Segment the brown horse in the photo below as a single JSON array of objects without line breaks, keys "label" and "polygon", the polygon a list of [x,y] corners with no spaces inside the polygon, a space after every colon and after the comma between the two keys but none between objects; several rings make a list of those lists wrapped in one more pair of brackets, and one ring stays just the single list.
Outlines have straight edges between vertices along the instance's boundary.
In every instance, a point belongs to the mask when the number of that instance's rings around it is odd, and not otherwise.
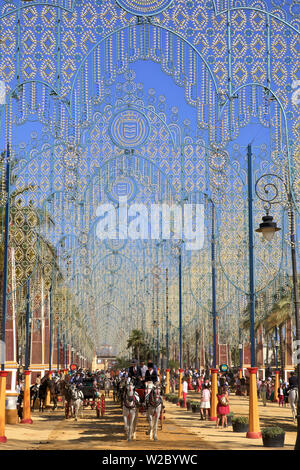
[{"label": "brown horse", "polygon": [[70,411],[71,405],[72,396],[71,389],[71,384],[70,384],[68,379],[63,379],[65,380],[61,380],[60,385],[60,392],[62,396],[63,402],[64,405],[65,403],[65,418],[68,419]]},{"label": "brown horse", "polygon": [[40,401],[39,411],[44,411],[47,394],[47,391],[49,388],[50,392],[50,399],[53,403],[53,412],[57,407],[57,397],[59,393],[57,387],[57,385],[54,381],[50,379],[49,375],[46,375],[46,376],[42,378],[41,383],[39,387],[38,393],[38,397]]}]

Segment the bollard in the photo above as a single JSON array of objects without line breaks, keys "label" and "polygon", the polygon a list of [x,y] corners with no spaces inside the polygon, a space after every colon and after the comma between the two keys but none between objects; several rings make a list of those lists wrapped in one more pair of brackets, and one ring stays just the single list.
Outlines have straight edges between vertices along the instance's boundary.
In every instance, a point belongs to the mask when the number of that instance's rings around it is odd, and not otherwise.
[{"label": "bollard", "polygon": [[179,401],[182,397],[183,396],[182,393],[182,376],[184,369],[179,369],[180,374],[179,375],[179,379],[178,396],[178,401],[177,405],[179,405]]},{"label": "bollard", "polygon": [[169,394],[170,390],[170,369],[166,369],[166,385],[165,394]]},{"label": "bollard", "polygon": [[275,378],[274,395],[273,402],[278,402],[278,396],[279,380],[279,375],[280,371],[279,370],[275,370]]},{"label": "bollard", "polygon": [[[47,387],[46,393],[45,408],[49,408],[51,405],[51,396],[50,389]],[[49,371],[49,379],[51,379],[52,375],[52,371]]]},{"label": "bollard", "polygon": [[6,387],[6,377],[8,376],[8,372],[4,371],[0,371],[0,443],[4,443],[8,441],[5,435],[5,407]]},{"label": "bollard", "polygon": [[246,436],[248,438],[261,438],[262,436],[260,430],[258,410],[257,388],[256,377],[256,373],[258,369],[257,367],[252,367],[247,369],[250,373],[250,382],[249,405],[249,428],[248,432]]},{"label": "bollard", "polygon": [[11,394],[6,396],[6,424],[18,424],[17,402],[18,397],[16,393],[13,395]]},{"label": "bollard", "polygon": [[104,416],[105,414],[105,396],[106,395],[102,394],[101,399],[101,416]]},{"label": "bollard", "polygon": [[31,372],[29,371],[24,371],[25,377],[24,399],[23,402],[23,418],[21,421],[22,424],[32,424],[33,422],[31,418],[31,410],[30,389],[30,376]]},{"label": "bollard", "polygon": [[218,369],[211,369],[212,378],[211,395],[211,401],[210,416],[210,420],[213,421],[217,421],[217,395],[218,391],[217,378]]},{"label": "bollard", "polygon": [[47,386],[46,397],[45,404],[45,408],[49,408],[51,405],[51,395],[50,390]]}]

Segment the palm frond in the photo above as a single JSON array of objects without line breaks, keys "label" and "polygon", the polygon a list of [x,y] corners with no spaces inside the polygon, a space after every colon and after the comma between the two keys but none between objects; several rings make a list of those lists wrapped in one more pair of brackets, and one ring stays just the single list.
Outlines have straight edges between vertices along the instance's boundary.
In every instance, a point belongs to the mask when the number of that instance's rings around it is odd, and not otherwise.
[{"label": "palm frond", "polygon": [[283,297],[276,303],[275,303],[270,311],[266,316],[264,322],[264,326],[267,333],[276,327],[276,326],[280,326],[286,322],[291,317],[292,313],[292,305],[287,297]]}]

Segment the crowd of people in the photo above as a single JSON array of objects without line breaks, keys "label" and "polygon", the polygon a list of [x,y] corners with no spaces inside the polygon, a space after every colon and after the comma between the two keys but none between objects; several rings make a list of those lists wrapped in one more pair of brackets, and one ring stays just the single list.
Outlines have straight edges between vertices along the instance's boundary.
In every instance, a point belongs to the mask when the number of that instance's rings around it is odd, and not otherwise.
[{"label": "crowd of people", "polygon": [[[227,417],[230,412],[230,394],[234,394],[240,396],[248,396],[250,388],[250,375],[240,377],[239,370],[229,369],[226,373],[218,374],[217,385],[217,417],[216,426],[227,427]],[[182,392],[185,409],[187,406],[186,400],[189,392],[193,391],[200,394],[200,419],[203,420],[209,419],[211,403],[211,375],[209,369],[203,370],[192,368],[185,368],[182,373]],[[266,406],[268,401],[274,403],[275,381],[275,377],[268,367],[265,380],[258,378],[257,383],[257,390],[258,398],[262,400],[263,405]],[[288,406],[288,395],[290,390],[298,386],[297,377],[293,371],[287,381],[279,379],[278,396],[278,402],[279,406]],[[132,377],[133,372],[144,379],[146,375],[147,367],[143,361],[139,367],[135,360],[128,371],[124,370],[119,373],[122,375]],[[180,373],[179,369],[171,369],[169,376],[170,393],[175,394],[178,390]],[[157,375],[157,367],[151,363],[154,374],[155,380],[160,380],[165,386],[166,378],[166,372],[163,368]]]},{"label": "crowd of people", "polygon": [[[80,387],[85,380],[89,379],[93,381],[93,385],[97,388],[108,378],[113,383],[116,379],[120,380],[129,377],[134,381],[136,388],[145,388],[148,382],[160,382],[164,391],[165,390],[167,375],[165,369],[159,370],[155,364],[150,360],[146,362],[132,359],[130,367],[121,369],[113,369],[92,371],[88,369],[80,369],[73,371],[69,370],[67,375],[60,371],[51,371],[51,378],[55,382],[63,378]],[[239,371],[234,369],[218,375],[217,384],[218,389],[217,398],[217,426],[227,427],[227,417],[230,411],[229,400],[232,393],[241,396],[245,396],[249,395],[249,376],[245,376],[240,377]],[[200,419],[203,420],[209,419],[211,403],[211,375],[209,369],[201,370],[193,368],[185,368],[182,373],[182,392],[185,409],[187,406],[186,400],[189,392],[193,391],[200,394]],[[267,378],[257,380],[257,390],[258,398],[262,400],[263,405],[267,407],[267,402],[274,402],[275,378],[272,374],[268,374]],[[279,379],[278,396],[278,402],[279,406],[287,406],[288,402],[288,394],[291,389],[298,386],[297,377],[293,371],[288,380]],[[176,394],[178,390],[180,373],[180,369],[171,369],[169,375],[169,389],[171,394]],[[17,390],[21,396],[24,389],[24,378],[21,373],[18,379]],[[42,376],[38,375],[36,379],[36,385],[40,385]]]}]

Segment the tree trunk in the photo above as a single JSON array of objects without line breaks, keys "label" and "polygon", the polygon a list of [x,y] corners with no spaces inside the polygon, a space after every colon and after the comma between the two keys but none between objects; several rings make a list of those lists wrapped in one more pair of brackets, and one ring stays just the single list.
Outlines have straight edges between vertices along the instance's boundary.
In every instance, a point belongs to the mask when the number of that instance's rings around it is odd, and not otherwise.
[{"label": "tree trunk", "polygon": [[205,349],[205,362],[204,367],[206,368],[208,367],[209,369],[210,365],[210,364],[208,352],[206,348]]},{"label": "tree trunk", "polygon": [[194,366],[196,369],[200,367],[200,360],[198,363],[198,358],[199,354],[198,350],[200,334],[200,332],[197,328],[195,335],[195,361]]},{"label": "tree trunk", "polygon": [[272,348],[274,360],[275,368],[276,366],[276,348],[273,342]]}]

